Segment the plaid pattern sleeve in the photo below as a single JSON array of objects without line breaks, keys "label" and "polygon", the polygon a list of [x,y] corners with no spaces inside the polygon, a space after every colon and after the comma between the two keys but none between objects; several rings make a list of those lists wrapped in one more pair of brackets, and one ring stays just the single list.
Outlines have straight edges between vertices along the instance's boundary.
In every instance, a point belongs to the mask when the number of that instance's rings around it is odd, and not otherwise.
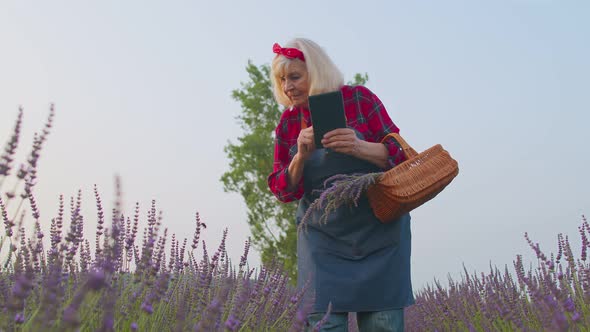
[{"label": "plaid pattern sleeve", "polygon": [[298,134],[301,129],[301,125],[299,121],[298,113],[292,111],[286,110],[283,115],[275,131],[275,141],[274,154],[273,171],[268,177],[268,186],[272,193],[281,201],[285,203],[298,200],[302,197],[304,192],[303,185],[303,177],[300,181],[294,188],[289,188],[288,167],[294,155]]},{"label": "plaid pattern sleeve", "polygon": [[[357,126],[366,130],[361,130],[366,136],[366,141],[381,142],[386,135],[390,133],[399,133],[398,127],[393,123],[380,99],[366,87],[360,86],[356,86],[351,88],[352,99],[359,110],[356,117]],[[383,143],[387,148],[389,153],[387,170],[403,162],[406,158],[399,144],[392,138],[387,138]]]}]

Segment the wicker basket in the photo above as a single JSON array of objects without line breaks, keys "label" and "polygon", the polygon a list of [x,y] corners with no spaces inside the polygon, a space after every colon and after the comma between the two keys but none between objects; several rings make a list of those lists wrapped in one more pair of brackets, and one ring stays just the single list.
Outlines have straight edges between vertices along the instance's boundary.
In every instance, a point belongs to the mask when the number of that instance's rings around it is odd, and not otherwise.
[{"label": "wicker basket", "polygon": [[410,211],[432,199],[446,187],[458,174],[458,164],[439,143],[420,153],[416,153],[399,134],[392,133],[383,138],[393,137],[400,145],[406,155],[407,160],[384,173],[376,182],[367,189],[367,195],[371,206],[377,218],[383,223],[388,223],[398,219],[401,215]]}]

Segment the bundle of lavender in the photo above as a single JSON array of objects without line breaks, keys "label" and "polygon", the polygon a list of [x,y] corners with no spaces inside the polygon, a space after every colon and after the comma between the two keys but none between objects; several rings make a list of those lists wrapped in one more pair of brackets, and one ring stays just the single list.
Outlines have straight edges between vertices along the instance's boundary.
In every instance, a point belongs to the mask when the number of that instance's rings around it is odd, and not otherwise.
[{"label": "bundle of lavender", "polygon": [[318,221],[319,224],[326,224],[328,216],[337,209],[345,204],[351,206],[357,207],[360,198],[371,185],[375,184],[383,172],[376,172],[374,173],[365,173],[343,174],[334,175],[324,181],[324,189],[320,189],[314,190],[314,194],[320,193],[319,197],[311,203],[308,209],[302,219],[300,226],[306,225],[314,212],[321,211],[322,213]]}]

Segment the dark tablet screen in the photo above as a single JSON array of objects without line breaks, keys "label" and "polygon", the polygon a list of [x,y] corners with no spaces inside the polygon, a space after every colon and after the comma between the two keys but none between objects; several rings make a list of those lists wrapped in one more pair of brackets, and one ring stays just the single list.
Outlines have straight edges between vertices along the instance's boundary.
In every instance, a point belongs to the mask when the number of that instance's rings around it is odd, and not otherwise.
[{"label": "dark tablet screen", "polygon": [[309,96],[309,104],[316,148],[324,148],[320,141],[326,133],[337,128],[346,128],[346,121],[342,92],[338,91]]}]

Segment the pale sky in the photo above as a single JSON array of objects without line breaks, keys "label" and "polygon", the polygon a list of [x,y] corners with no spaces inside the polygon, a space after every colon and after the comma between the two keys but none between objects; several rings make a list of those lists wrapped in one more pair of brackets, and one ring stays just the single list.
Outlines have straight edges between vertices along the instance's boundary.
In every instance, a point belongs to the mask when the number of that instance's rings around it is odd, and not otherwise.
[{"label": "pale sky", "polygon": [[[231,99],[231,91],[248,78],[245,69],[248,59],[259,65],[272,61],[272,44],[301,36],[320,43],[349,80],[356,72],[369,73],[368,87],[379,96],[407,141],[420,151],[440,142],[459,162],[460,174],[441,195],[412,213],[412,277],[416,291],[437,278],[445,283],[448,275],[458,277],[464,263],[469,271],[488,272],[490,264],[511,267],[517,253],[534,258],[523,237],[525,231],[548,252],[556,250],[557,232],[568,234],[579,253],[577,229],[583,214],[590,215],[590,155],[587,145],[590,140],[590,3],[586,1],[515,0],[493,1],[259,1],[14,1],[0,0],[0,145],[7,141],[20,104],[25,110],[20,161],[28,151],[34,131],[41,129],[50,102],[56,103],[55,125],[41,156],[36,194],[46,228],[57,211],[58,194],[73,195],[82,188],[89,239],[94,243],[95,211],[92,187],[97,184],[109,211],[111,205],[114,173],[122,176],[126,210],[130,213],[136,200],[142,207],[142,222],[153,198],[164,213],[164,225],[179,238],[192,238],[196,210],[208,226],[204,237],[210,249],[218,246],[223,228],[229,227],[228,249],[231,259],[238,261],[249,230],[246,221],[246,208],[240,195],[224,193],[219,178],[229,165],[222,148],[241,134],[235,119],[241,106]],[[253,267],[259,264],[258,254],[252,251],[249,261]]]}]

